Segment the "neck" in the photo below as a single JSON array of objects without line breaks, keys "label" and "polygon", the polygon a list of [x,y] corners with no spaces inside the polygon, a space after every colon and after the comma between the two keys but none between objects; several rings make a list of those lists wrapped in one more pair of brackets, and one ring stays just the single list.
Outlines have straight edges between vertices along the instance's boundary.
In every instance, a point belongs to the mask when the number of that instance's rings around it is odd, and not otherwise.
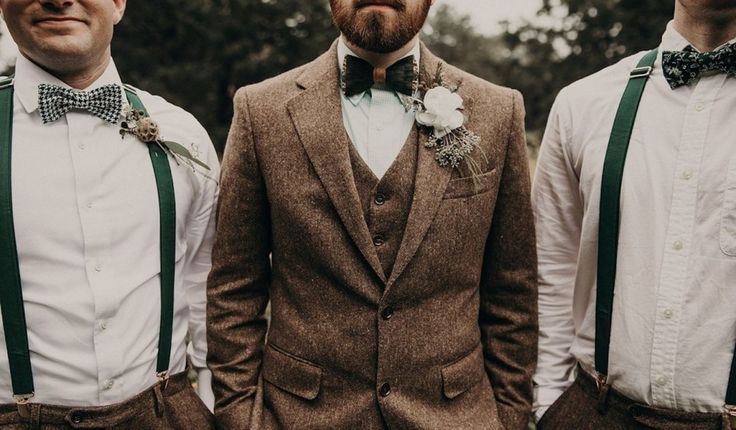
[{"label": "neck", "polygon": [[375,68],[387,68],[405,56],[415,47],[418,42],[418,35],[398,50],[388,53],[379,53],[367,50],[353,44],[345,38],[343,37],[345,44],[356,54],[369,63]]},{"label": "neck", "polygon": [[736,7],[726,8],[710,8],[701,5],[695,6],[685,6],[682,1],[678,0],[675,5],[674,28],[694,47],[701,52],[710,52],[736,38]]},{"label": "neck", "polygon": [[24,56],[49,73],[73,88],[78,89],[85,89],[94,83],[106,70],[111,60],[110,53],[108,50],[106,55],[93,62],[81,68],[79,64],[45,65],[40,62],[21,52]]}]

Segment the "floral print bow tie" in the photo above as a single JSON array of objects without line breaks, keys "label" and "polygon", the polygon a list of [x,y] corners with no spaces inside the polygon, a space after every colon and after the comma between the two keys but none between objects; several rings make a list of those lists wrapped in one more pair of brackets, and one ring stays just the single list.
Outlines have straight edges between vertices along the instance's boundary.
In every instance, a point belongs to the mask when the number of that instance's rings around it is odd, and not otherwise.
[{"label": "floral print bow tie", "polygon": [[727,74],[731,76],[736,76],[736,44],[731,44],[723,48],[712,52],[700,53],[690,46],[686,47],[683,51],[667,51],[663,52],[663,65],[664,75],[670,86],[673,89],[689,84],[700,76],[703,72],[716,71]]},{"label": "floral print bow tie", "polygon": [[43,123],[47,124],[55,121],[72,109],[81,109],[87,111],[109,123],[116,123],[119,119],[122,109],[122,92],[120,86],[113,84],[106,85],[90,91],[85,91],[66,88],[51,84],[39,84],[39,110]]}]

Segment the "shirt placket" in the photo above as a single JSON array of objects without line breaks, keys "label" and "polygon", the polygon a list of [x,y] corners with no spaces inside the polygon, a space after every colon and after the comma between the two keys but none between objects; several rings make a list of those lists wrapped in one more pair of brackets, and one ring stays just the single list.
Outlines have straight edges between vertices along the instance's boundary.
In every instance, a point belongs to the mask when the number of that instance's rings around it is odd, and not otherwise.
[{"label": "shirt placket", "polygon": [[650,381],[653,404],[656,406],[675,409],[677,405],[675,389],[676,366],[683,301],[687,289],[689,260],[691,255],[701,160],[707,136],[708,126],[715,97],[725,81],[723,74],[702,79],[694,86],[683,122],[683,126],[676,163],[671,205],[665,239],[660,279],[657,292],[650,374]]},{"label": "shirt placket", "polygon": [[111,339],[108,332],[117,307],[118,298],[114,292],[108,290],[111,283],[107,276],[110,271],[107,267],[110,253],[109,232],[105,218],[98,206],[101,201],[103,174],[98,161],[100,147],[94,140],[94,121],[100,121],[90,115],[82,113],[68,113],[70,149],[75,172],[77,203],[81,224],[87,278],[94,305],[95,320],[93,329],[94,348],[97,361],[98,387],[99,402],[105,404],[114,398],[113,389],[116,385],[115,370],[120,367],[115,363],[117,358],[110,355],[110,351],[115,351],[114,345],[115,339]]},{"label": "shirt placket", "polygon": [[391,119],[391,99],[392,95],[389,91],[373,89],[372,96],[368,118],[368,138],[367,142],[368,154],[368,166],[375,166],[379,177],[388,169],[387,160],[387,145],[389,137],[387,131],[387,126]]}]

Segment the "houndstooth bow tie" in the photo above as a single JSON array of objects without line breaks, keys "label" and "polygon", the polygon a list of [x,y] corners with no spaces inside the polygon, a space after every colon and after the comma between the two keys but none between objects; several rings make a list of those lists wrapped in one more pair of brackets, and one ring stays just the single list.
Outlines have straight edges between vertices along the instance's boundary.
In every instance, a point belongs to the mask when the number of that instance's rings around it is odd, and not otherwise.
[{"label": "houndstooth bow tie", "polygon": [[711,52],[700,53],[690,46],[686,47],[683,51],[667,51],[663,52],[663,65],[664,75],[672,89],[689,84],[703,73],[710,71],[718,71],[732,76],[736,76],[736,44],[732,44],[721,49]]},{"label": "houndstooth bow tie", "polygon": [[44,124],[54,122],[73,108],[85,110],[109,123],[117,123],[122,110],[122,92],[119,86],[115,84],[106,85],[90,91],[85,91],[66,88],[51,84],[40,84],[38,88],[39,94],[39,112]]}]

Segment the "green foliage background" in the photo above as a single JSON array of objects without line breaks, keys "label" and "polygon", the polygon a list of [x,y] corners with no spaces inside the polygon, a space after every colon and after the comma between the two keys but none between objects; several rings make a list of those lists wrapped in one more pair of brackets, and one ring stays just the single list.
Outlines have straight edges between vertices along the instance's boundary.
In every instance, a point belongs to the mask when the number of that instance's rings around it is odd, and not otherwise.
[{"label": "green foliage background", "polygon": [[[193,113],[207,127],[218,150],[223,148],[232,115],[232,96],[238,87],[265,79],[307,62],[327,49],[338,33],[332,24],[327,0],[300,1],[296,0],[159,0],[129,2],[124,20],[116,29],[112,52],[124,81],[163,96]],[[455,14],[451,7],[441,6],[424,30],[423,39],[433,51],[448,62],[495,83],[519,89],[525,96],[529,140],[532,145],[538,144],[553,99],[563,86],[635,52],[657,46],[666,23],[672,15],[675,0],[546,0],[537,18],[521,26],[507,26],[501,35],[490,37],[479,34],[471,27],[469,17]]]}]

